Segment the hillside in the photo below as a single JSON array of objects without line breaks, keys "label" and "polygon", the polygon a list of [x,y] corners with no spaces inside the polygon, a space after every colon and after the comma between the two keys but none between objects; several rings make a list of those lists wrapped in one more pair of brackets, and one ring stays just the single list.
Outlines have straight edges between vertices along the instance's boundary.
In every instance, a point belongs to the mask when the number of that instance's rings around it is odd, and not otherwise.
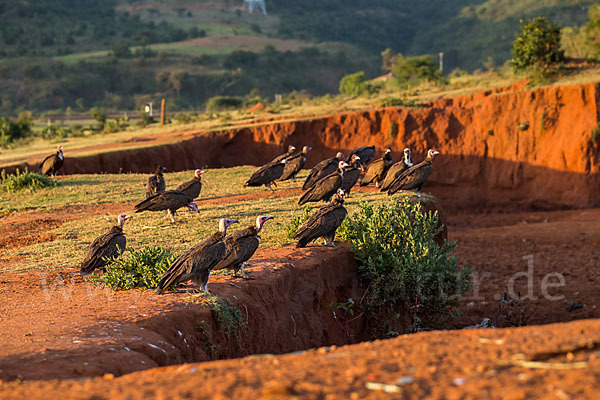
[{"label": "hillside", "polygon": [[268,16],[242,9],[242,1],[120,0],[70,2],[65,0],[16,1],[0,0],[0,107],[0,114],[15,114],[23,110],[45,111],[52,110],[84,112],[94,106],[115,110],[137,110],[151,98],[166,97],[172,110],[199,109],[211,96],[222,95],[245,96],[251,91],[264,97],[304,90],[314,96],[337,92],[339,79],[345,74],[362,70],[370,77],[380,74],[380,52],[387,48],[408,55],[444,53],[445,71],[458,67],[469,70],[480,68],[489,58],[498,66],[510,57],[511,44],[519,28],[518,20],[544,14],[561,25],[580,25],[586,21],[591,0],[571,0],[519,1],[509,0],[407,1],[377,0],[372,2],[328,0],[315,3],[307,0],[267,1]]}]

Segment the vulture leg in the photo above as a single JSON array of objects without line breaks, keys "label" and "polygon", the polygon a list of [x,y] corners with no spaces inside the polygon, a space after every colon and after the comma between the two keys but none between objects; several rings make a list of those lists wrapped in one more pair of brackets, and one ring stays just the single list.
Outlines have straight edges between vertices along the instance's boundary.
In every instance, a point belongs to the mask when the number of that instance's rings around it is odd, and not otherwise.
[{"label": "vulture leg", "polygon": [[246,264],[247,263],[242,263],[241,266],[240,270],[243,278],[247,280],[249,280],[254,279],[249,277],[245,274],[244,267]]},{"label": "vulture leg", "polygon": [[381,187],[380,186],[380,181],[376,181],[375,186],[377,188]]},{"label": "vulture leg", "polygon": [[168,209],[167,214],[170,218],[172,222],[172,223],[176,223],[177,222],[174,218],[174,211],[170,210],[169,211]]},{"label": "vulture leg", "polygon": [[266,185],[271,191],[275,191],[274,190],[271,185],[273,184],[271,183],[266,184]]},{"label": "vulture leg", "polygon": [[296,183],[296,175],[294,174],[291,178],[292,182]]}]

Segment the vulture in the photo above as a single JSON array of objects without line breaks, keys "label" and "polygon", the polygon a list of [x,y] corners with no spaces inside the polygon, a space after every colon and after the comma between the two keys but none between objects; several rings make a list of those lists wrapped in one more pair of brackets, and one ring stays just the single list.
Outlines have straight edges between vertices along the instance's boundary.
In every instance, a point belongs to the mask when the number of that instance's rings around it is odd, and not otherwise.
[{"label": "vulture", "polygon": [[393,181],[388,190],[388,195],[394,194],[399,190],[411,190],[415,189],[419,193],[423,185],[427,180],[432,171],[432,160],[439,152],[429,148],[426,159],[418,164],[410,168],[404,172]]},{"label": "vulture", "polygon": [[45,175],[56,177],[58,170],[63,166],[64,162],[63,150],[63,146],[57,146],[57,152],[46,157],[41,163],[39,167],[40,174]]},{"label": "vulture", "polygon": [[156,194],[135,205],[134,207],[137,213],[144,211],[162,211],[167,210],[172,222],[176,222],[174,218],[177,209],[186,206],[199,213],[196,203],[192,202],[193,198],[190,195],[180,191],[171,190]]},{"label": "vulture", "polygon": [[200,169],[196,169],[194,173],[194,178],[188,181],[183,183],[176,188],[176,190],[187,194],[192,197],[192,199],[198,198],[202,187],[201,176],[205,171]]},{"label": "vulture", "polygon": [[312,147],[308,146],[304,146],[301,152],[286,159],[290,164],[285,165],[282,176],[277,180],[284,181],[290,179],[294,182],[296,182],[296,176],[300,171],[303,167],[305,163],[308,151],[312,150]]},{"label": "vulture", "polygon": [[338,164],[338,169],[334,172],[318,181],[307,191],[302,195],[298,202],[299,206],[309,202],[317,202],[323,200],[329,202],[331,198],[341,186],[342,184],[344,172],[344,168],[348,166],[347,162],[341,161]]},{"label": "vulture", "polygon": [[104,270],[106,263],[106,259],[121,255],[126,247],[126,238],[123,232],[123,228],[125,221],[132,217],[125,214],[120,214],[117,219],[118,225],[112,227],[105,233],[94,240],[91,245],[85,258],[81,264],[80,271],[81,275],[90,275],[95,269],[100,269]]},{"label": "vulture", "polygon": [[361,169],[364,170],[366,165],[375,157],[376,153],[376,146],[362,146],[351,151],[351,152],[348,158],[347,163],[352,163],[352,157],[355,155],[359,156],[361,161]]},{"label": "vulture", "polygon": [[318,210],[306,221],[299,227],[295,234],[294,239],[299,240],[295,247],[304,247],[313,240],[322,237],[326,246],[331,246],[335,247],[334,240],[335,234],[337,229],[342,223],[348,212],[343,205],[344,201],[344,190],[340,188],[330,204],[325,205]]},{"label": "vulture", "polygon": [[302,190],[306,190],[312,187],[317,181],[326,176],[336,171],[339,161],[341,161],[344,156],[342,152],[338,152],[335,157],[321,161],[316,166],[312,168],[303,185]]},{"label": "vulture", "polygon": [[379,187],[392,163],[391,151],[390,149],[386,149],[383,157],[377,159],[371,162],[368,166],[368,168],[361,182],[360,181],[360,186],[366,186],[371,183],[375,182],[376,187]]},{"label": "vulture", "polygon": [[273,163],[269,163],[263,166],[256,171],[245,184],[244,186],[259,186],[264,185],[268,187],[272,192],[273,190],[272,185],[278,186],[273,182],[282,176],[285,167],[289,162],[285,159],[281,160],[281,161]]},{"label": "vulture", "polygon": [[226,246],[224,240],[228,226],[238,221],[226,218],[222,218],[219,222],[219,230],[188,250],[178,257],[168,269],[163,274],[156,288],[156,293],[161,294],[173,285],[190,280],[199,285],[201,291],[207,293],[208,280],[211,269],[226,255]]},{"label": "vulture", "polygon": [[341,187],[344,191],[346,195],[349,195],[351,189],[357,182],[361,174],[362,170],[360,169],[361,161],[360,157],[355,154],[352,158],[351,164],[344,169]]},{"label": "vulture", "polygon": [[258,248],[260,237],[259,235],[264,223],[268,220],[273,218],[269,216],[258,216],[256,220],[256,224],[245,229],[236,232],[225,237],[226,251],[225,255],[213,269],[218,270],[228,268],[234,270],[234,277],[238,278],[238,271],[241,271],[241,274],[244,279],[249,279],[244,272],[244,268],[246,261],[250,259]]},{"label": "vulture", "polygon": [[287,159],[291,156],[292,156],[294,152],[296,149],[296,147],[292,145],[290,145],[288,146],[288,150],[287,152],[280,155],[273,159],[270,163],[274,163],[279,162],[285,159]]},{"label": "vulture", "polygon": [[166,167],[162,166],[158,166],[155,171],[155,175],[149,177],[146,186],[146,199],[156,194],[164,192],[166,189],[166,184],[162,173],[166,171]]},{"label": "vulture", "polygon": [[402,160],[392,165],[388,170],[380,186],[380,191],[386,191],[394,180],[404,172],[408,169],[413,166],[410,149],[406,148],[404,150],[404,156]]}]

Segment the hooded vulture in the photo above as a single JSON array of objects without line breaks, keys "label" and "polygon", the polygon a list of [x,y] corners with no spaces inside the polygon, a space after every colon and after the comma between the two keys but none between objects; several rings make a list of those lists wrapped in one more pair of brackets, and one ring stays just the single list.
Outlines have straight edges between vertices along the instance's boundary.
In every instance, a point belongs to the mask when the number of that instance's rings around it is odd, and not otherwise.
[{"label": "hooded vulture", "polygon": [[281,161],[273,163],[269,163],[263,166],[256,171],[245,184],[245,186],[259,186],[264,185],[268,187],[272,192],[273,190],[272,185],[278,186],[273,182],[282,176],[285,167],[289,162],[285,159],[281,160]]},{"label": "hooded vulture", "polygon": [[319,180],[307,191],[302,195],[298,202],[299,206],[309,202],[313,202],[324,201],[329,202],[331,198],[341,186],[343,181],[344,169],[348,164],[343,161],[339,161],[337,170],[331,174]]},{"label": "hooded vulture", "polygon": [[313,149],[309,146],[304,146],[301,152],[286,159],[290,163],[285,166],[282,175],[278,180],[283,181],[290,179],[294,182],[296,182],[296,176],[300,171],[303,167],[306,161],[307,152]]},{"label": "hooded vulture", "polygon": [[351,164],[349,166],[345,167],[342,182],[341,187],[344,191],[346,195],[349,195],[351,189],[357,182],[361,174],[362,170],[360,169],[361,163],[360,157],[355,154],[352,158]]},{"label": "hooded vulture", "polygon": [[423,185],[427,180],[432,171],[432,160],[439,152],[429,148],[426,159],[418,164],[408,169],[392,182],[388,190],[388,195],[391,195],[400,190],[411,190],[415,189],[419,193]]},{"label": "hooded vulture", "polygon": [[267,216],[258,216],[256,220],[256,225],[233,233],[229,235],[224,239],[226,246],[226,254],[213,269],[218,270],[228,268],[234,270],[234,277],[238,277],[238,271],[241,271],[241,274],[244,279],[249,279],[244,272],[244,268],[246,261],[250,259],[258,248],[260,238],[259,234],[265,222],[273,217]]},{"label": "hooded vulture", "polygon": [[199,213],[196,203],[192,202],[193,198],[190,195],[180,191],[175,191],[171,190],[156,194],[135,205],[134,207],[137,213],[144,211],[162,211],[167,210],[172,222],[176,222],[174,218],[177,209],[186,206]]},{"label": "hooded vulture", "polygon": [[295,234],[294,238],[298,240],[296,247],[305,247],[309,242],[323,236],[325,246],[335,246],[334,241],[335,234],[337,229],[342,223],[348,212],[343,205],[344,201],[344,191],[340,188],[330,204],[325,205],[318,210],[306,221],[299,227]]},{"label": "hooded vulture", "polygon": [[380,186],[380,191],[386,191],[394,180],[404,172],[413,166],[410,149],[406,148],[404,150],[404,156],[402,160],[392,165],[388,170]]},{"label": "hooded vulture", "polygon": [[225,256],[226,250],[224,239],[228,226],[238,221],[224,218],[219,221],[219,230],[198,244],[186,251],[175,260],[168,270],[164,272],[156,288],[156,293],[161,294],[173,285],[190,280],[197,284],[202,292],[208,292],[207,286],[210,272],[215,265]]},{"label": "hooded vulture", "polygon": [[166,167],[162,166],[158,166],[153,176],[149,177],[146,186],[146,199],[156,194],[164,192],[166,189],[166,185],[163,174],[166,170]]},{"label": "hooded vulture", "polygon": [[366,165],[375,157],[376,153],[376,146],[362,146],[351,151],[347,161],[347,162],[351,164],[353,155],[359,156],[361,161],[361,169],[364,170]]},{"label": "hooded vulture", "polygon": [[285,159],[287,159],[291,156],[292,156],[294,152],[296,149],[296,147],[292,145],[290,145],[288,146],[288,150],[287,152],[280,155],[273,159],[270,163],[274,163],[279,162]]},{"label": "hooded vulture", "polygon": [[341,161],[344,156],[342,152],[338,152],[335,157],[321,161],[316,166],[312,168],[303,185],[302,190],[306,190],[312,187],[317,181],[330,174],[337,170],[339,161]]},{"label": "hooded vulture", "polygon": [[57,152],[46,157],[41,163],[39,167],[40,174],[44,175],[53,176],[55,177],[59,169],[63,166],[64,162],[63,150],[63,146],[57,146]]},{"label": "hooded vulture", "polygon": [[81,264],[80,271],[81,275],[90,275],[95,269],[100,269],[104,270],[106,263],[105,259],[121,255],[124,251],[126,247],[126,238],[123,232],[123,228],[125,221],[132,217],[121,213],[118,217],[118,225],[112,227],[104,234],[96,238],[92,243],[85,258]]},{"label": "hooded vulture", "polygon": [[188,181],[183,183],[176,188],[176,190],[187,194],[192,197],[192,199],[198,198],[202,188],[201,175],[205,172],[197,168],[194,173],[194,178]]},{"label": "hooded vulture", "polygon": [[384,178],[388,170],[392,164],[391,149],[386,149],[383,157],[377,159],[371,162],[368,166],[368,168],[361,182],[360,181],[360,186],[366,186],[374,181],[377,188],[380,184]]}]

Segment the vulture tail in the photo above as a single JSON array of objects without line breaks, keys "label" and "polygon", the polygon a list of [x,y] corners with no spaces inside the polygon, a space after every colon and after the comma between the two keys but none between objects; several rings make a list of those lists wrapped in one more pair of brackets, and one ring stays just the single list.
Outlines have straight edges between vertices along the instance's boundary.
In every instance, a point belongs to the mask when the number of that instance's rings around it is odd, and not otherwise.
[{"label": "vulture tail", "polygon": [[304,237],[300,238],[295,247],[298,248],[304,248],[309,243],[311,239],[308,237]]},{"label": "vulture tail", "polygon": [[172,266],[169,270],[164,273],[159,282],[156,289],[156,294],[162,294],[172,285],[177,283],[179,278],[181,274],[180,273],[179,268],[172,268]]},{"label": "vulture tail", "polygon": [[93,259],[86,262],[88,263],[83,263],[81,264],[80,273],[82,276],[86,276],[91,274],[96,268],[97,266],[95,261],[97,260]]},{"label": "vulture tail", "polygon": [[298,202],[298,206],[299,204],[300,206],[304,204],[309,201],[308,200],[311,192],[310,190],[306,192],[301,196],[301,197]]}]

